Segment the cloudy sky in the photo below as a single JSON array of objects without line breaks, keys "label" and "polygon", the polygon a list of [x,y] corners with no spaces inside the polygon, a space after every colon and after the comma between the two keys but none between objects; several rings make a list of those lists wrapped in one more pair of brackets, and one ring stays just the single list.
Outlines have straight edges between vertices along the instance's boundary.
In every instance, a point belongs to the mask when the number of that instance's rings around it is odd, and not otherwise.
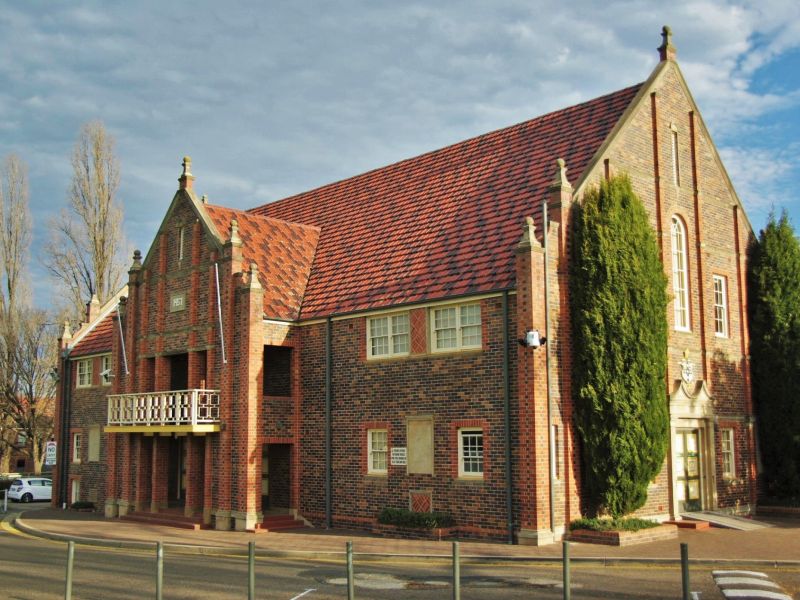
[{"label": "cloudy sky", "polygon": [[119,195],[124,206],[126,234],[132,247],[147,249],[176,188],[182,155],[192,155],[196,189],[214,202],[244,209],[405,158],[643,81],[655,66],[662,24],[672,25],[680,64],[755,228],[762,227],[771,208],[788,208],[796,226],[800,224],[800,4],[796,0],[624,2],[510,0],[403,2],[362,1],[318,2],[293,1],[77,2],[0,2],[0,157],[15,151],[29,166],[31,206],[35,224],[31,263],[37,305],[45,306],[50,294],[37,250],[47,240],[46,223],[63,208],[71,174],[69,157],[81,124],[100,118],[114,135],[123,178]]}]

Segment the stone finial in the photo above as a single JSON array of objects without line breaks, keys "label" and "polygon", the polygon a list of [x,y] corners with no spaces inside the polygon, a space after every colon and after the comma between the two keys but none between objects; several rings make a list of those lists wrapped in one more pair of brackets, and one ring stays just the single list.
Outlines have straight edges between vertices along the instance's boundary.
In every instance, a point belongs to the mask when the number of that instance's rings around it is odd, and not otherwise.
[{"label": "stone finial", "polygon": [[86,319],[87,323],[91,323],[95,318],[99,312],[100,304],[99,300],[96,294],[93,294],[90,301],[86,305]]},{"label": "stone finial", "polygon": [[258,275],[258,267],[255,262],[251,262],[250,264],[249,287],[251,289],[261,289],[261,286]]},{"label": "stone finial", "polygon": [[63,324],[63,329],[60,338],[63,341],[67,341],[72,339],[72,333],[70,325],[69,320],[65,320]]},{"label": "stone finial", "polygon": [[232,244],[236,244],[241,245],[242,241],[239,235],[238,221],[236,219],[232,219],[230,223],[229,232],[229,242]]},{"label": "stone finial", "polygon": [[658,49],[661,62],[667,60],[675,61],[677,52],[676,48],[672,43],[672,31],[670,27],[666,25],[664,25],[661,32],[662,40],[661,46]]},{"label": "stone finial", "polygon": [[536,236],[536,229],[534,220],[532,216],[528,216],[524,218],[523,229],[523,234],[518,243],[518,247],[522,247],[541,246]]},{"label": "stone finial", "polygon": [[137,270],[141,269],[142,263],[142,255],[140,250],[135,249],[133,255],[133,262],[131,266],[131,270]]},{"label": "stone finial", "polygon": [[556,163],[556,173],[554,178],[549,187],[550,190],[555,190],[572,191],[573,188],[568,180],[566,175],[567,169],[565,161],[561,158],[557,158]]},{"label": "stone finial", "polygon": [[203,194],[201,200],[202,204],[208,204],[208,196],[205,194]]},{"label": "stone finial", "polygon": [[191,157],[185,156],[182,163],[183,171],[181,175],[178,180],[180,184],[180,189],[184,189],[191,190],[193,186],[194,177],[191,172]]}]

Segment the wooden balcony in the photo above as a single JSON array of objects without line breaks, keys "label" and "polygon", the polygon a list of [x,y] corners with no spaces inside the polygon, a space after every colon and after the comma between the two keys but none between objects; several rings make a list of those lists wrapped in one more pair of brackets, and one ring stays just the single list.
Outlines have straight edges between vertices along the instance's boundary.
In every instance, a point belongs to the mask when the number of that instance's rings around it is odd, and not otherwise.
[{"label": "wooden balcony", "polygon": [[141,393],[113,395],[107,397],[108,408],[106,432],[159,434],[164,433],[209,433],[221,431],[221,427],[219,407],[220,403],[220,390],[195,389]]}]

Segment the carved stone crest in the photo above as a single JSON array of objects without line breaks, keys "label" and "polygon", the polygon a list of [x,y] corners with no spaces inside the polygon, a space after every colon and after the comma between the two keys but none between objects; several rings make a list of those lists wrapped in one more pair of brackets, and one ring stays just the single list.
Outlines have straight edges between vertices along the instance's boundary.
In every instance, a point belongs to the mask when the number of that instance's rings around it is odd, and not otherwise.
[{"label": "carved stone crest", "polygon": [[695,378],[694,364],[689,358],[689,353],[688,349],[683,352],[683,358],[679,364],[681,368],[681,378],[685,383],[690,384],[694,382]]}]

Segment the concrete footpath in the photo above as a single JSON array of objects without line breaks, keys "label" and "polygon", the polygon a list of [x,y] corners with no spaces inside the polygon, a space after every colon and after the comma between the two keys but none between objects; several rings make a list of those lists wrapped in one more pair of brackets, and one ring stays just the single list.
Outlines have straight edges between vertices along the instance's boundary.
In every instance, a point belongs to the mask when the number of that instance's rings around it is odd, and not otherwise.
[{"label": "concrete footpath", "polygon": [[[63,541],[73,539],[79,543],[102,546],[151,549],[156,541],[162,541],[171,552],[203,554],[246,554],[249,541],[255,541],[258,555],[297,558],[335,558],[344,554],[346,541],[353,541],[354,552],[363,557],[449,557],[452,550],[450,541],[426,541],[385,538],[354,531],[307,529],[263,533],[227,532],[208,530],[196,531],[109,519],[95,514],[47,508],[10,514],[3,520],[18,530],[33,536]],[[690,561],[695,562],[768,564],[774,566],[800,567],[800,519],[784,518],[762,519],[772,527],[749,531],[714,528],[699,531],[680,529],[677,539],[645,543],[621,548],[577,543],[571,544],[571,557],[576,560],[595,560],[609,563],[635,561],[680,561],[680,542],[688,542]],[[461,540],[460,551],[462,557],[486,560],[557,560],[561,558],[561,544],[538,547]]]}]

